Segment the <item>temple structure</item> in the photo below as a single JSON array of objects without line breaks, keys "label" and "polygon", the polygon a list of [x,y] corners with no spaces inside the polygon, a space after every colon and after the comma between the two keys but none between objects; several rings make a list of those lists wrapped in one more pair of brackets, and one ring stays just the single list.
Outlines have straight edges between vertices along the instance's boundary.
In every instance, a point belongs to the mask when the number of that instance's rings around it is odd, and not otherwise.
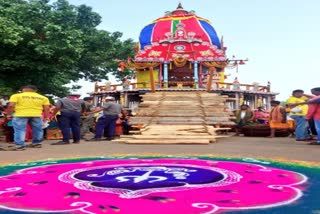
[{"label": "temple structure", "polygon": [[105,96],[112,95],[121,101],[124,106],[131,109],[138,105],[139,101],[139,95],[151,92],[162,91],[206,91],[210,93],[217,93],[228,96],[227,104],[230,109],[236,109],[243,103],[248,104],[253,108],[260,106],[264,106],[268,109],[270,108],[269,103],[277,93],[272,93],[270,89],[270,83],[261,86],[259,83],[247,84],[241,84],[236,78],[230,82],[226,81],[225,69],[229,67],[236,67],[244,63],[245,60],[229,60],[226,55],[223,39],[219,39],[215,30],[210,21],[196,15],[194,11],[186,11],[180,3],[175,11],[167,12],[164,16],[153,21],[142,29],[136,49],[136,54],[134,60],[119,63],[120,68],[127,67],[136,71],[136,79],[127,81],[121,84],[112,84],[109,82],[104,85],[96,85],[93,93],[98,103]]}]

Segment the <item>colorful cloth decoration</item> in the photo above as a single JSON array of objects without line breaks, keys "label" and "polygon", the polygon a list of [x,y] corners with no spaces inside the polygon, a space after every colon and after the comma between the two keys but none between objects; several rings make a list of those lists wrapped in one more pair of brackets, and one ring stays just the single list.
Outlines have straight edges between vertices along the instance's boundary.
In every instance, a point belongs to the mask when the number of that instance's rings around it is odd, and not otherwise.
[{"label": "colorful cloth decoration", "polygon": [[141,47],[135,58],[135,62],[160,62],[171,61],[175,59],[174,55],[179,54],[183,55],[184,60],[189,61],[225,61],[226,57],[223,50],[221,50],[221,44],[219,39],[215,30],[209,21],[186,11],[181,8],[176,8],[178,9],[165,16],[155,20],[150,24],[143,28],[140,34],[138,47]]}]

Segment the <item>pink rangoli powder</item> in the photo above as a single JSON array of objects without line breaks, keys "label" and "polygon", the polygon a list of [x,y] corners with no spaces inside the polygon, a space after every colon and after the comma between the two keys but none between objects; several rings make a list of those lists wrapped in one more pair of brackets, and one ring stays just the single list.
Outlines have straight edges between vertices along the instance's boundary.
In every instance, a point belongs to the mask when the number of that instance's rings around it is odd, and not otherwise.
[{"label": "pink rangoli powder", "polygon": [[48,165],[21,170],[7,176],[0,177],[0,208],[34,213],[38,212],[95,213],[105,213],[173,214],[218,213],[230,210],[270,208],[293,203],[302,196],[302,185],[307,179],[304,175],[294,172],[248,163],[191,159],[128,159],[124,160],[107,160]]}]

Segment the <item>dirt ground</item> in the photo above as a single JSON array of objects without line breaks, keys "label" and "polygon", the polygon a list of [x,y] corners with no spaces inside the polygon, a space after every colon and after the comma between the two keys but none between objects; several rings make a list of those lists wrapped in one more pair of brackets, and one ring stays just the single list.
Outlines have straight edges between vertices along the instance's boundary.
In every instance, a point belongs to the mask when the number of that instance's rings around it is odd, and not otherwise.
[{"label": "dirt ground", "polygon": [[[231,137],[219,139],[217,142],[207,145],[166,145],[162,144],[146,145],[136,145],[107,141],[93,142],[83,141],[79,144],[61,145],[50,145],[53,141],[45,141],[42,148],[29,148],[23,151],[0,151],[0,164],[3,165],[11,163],[18,163],[27,161],[31,161],[53,159],[59,159],[83,157],[90,157],[120,155],[198,155],[210,155],[228,157],[250,158],[271,159],[283,159],[288,161],[292,160],[303,161],[310,161],[320,163],[320,146],[314,145],[310,145],[306,142],[296,142],[294,138],[274,138],[238,137],[231,136]],[[7,146],[7,143],[1,142],[0,146]]]}]

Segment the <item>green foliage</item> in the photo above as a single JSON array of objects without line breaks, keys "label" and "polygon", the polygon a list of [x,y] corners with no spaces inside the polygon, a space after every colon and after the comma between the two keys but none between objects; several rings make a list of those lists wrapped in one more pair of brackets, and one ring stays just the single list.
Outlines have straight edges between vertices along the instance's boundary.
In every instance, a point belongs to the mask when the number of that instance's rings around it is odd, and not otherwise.
[{"label": "green foliage", "polygon": [[[22,85],[29,84],[33,84],[37,86],[41,93],[62,96],[66,94],[70,88],[64,86],[72,81],[76,81],[82,78],[92,81],[97,81],[101,79],[107,79],[107,73],[117,74],[117,63],[114,59],[124,59],[128,56],[133,56],[133,50],[134,44],[132,40],[120,41],[122,34],[119,32],[112,33],[95,28],[102,22],[100,15],[92,11],[92,8],[84,5],[77,6],[71,5],[65,0],[58,0],[51,4],[46,0],[0,0],[0,85],[4,88],[14,91],[18,90]],[[117,78],[123,78],[123,74],[118,74]],[[130,75],[129,71],[125,75]]]}]

